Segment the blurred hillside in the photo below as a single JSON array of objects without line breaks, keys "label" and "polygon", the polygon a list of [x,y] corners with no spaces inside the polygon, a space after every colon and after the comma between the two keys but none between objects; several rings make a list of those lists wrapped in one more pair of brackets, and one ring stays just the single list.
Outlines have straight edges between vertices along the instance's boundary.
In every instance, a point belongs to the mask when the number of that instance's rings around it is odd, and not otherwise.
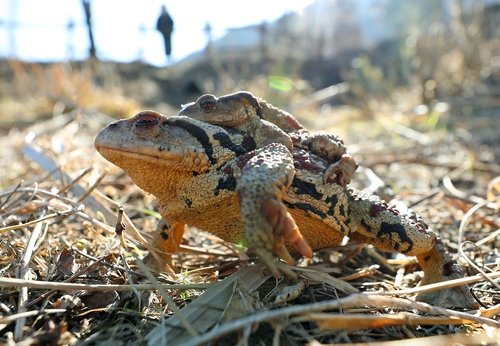
[{"label": "blurred hillside", "polygon": [[348,83],[349,91],[334,98],[327,95],[315,100],[315,106],[347,104],[358,108],[367,115],[374,111],[371,100],[396,102],[402,90],[411,91],[411,107],[421,104],[431,107],[438,102],[445,102],[462,114],[495,113],[500,102],[496,97],[500,79],[499,4],[495,1],[423,0],[417,4],[393,0],[337,1],[318,0],[299,13],[290,13],[274,22],[233,29],[220,39],[209,42],[205,50],[165,68],[158,68],[141,62],[127,63],[106,62],[93,59],[55,63],[25,63],[13,60],[0,62],[0,92],[2,121],[7,123],[29,121],[84,107],[95,108],[117,117],[125,117],[142,108],[153,108],[166,113],[175,112],[184,103],[194,100],[203,93],[222,94],[247,89],[284,108],[299,103],[316,92],[342,82]]}]

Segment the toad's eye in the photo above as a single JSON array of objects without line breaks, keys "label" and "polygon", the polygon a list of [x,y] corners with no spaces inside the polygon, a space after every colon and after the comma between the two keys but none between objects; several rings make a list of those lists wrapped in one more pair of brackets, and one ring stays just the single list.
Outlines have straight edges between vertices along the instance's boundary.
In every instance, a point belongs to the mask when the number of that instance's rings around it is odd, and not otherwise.
[{"label": "toad's eye", "polygon": [[159,121],[157,117],[151,115],[145,114],[140,116],[139,116],[135,122],[135,123],[138,128],[145,129],[153,127],[158,124]]},{"label": "toad's eye", "polygon": [[199,104],[201,108],[205,113],[214,109],[216,105],[216,101],[214,98],[210,97],[211,98],[201,99],[199,102]]}]

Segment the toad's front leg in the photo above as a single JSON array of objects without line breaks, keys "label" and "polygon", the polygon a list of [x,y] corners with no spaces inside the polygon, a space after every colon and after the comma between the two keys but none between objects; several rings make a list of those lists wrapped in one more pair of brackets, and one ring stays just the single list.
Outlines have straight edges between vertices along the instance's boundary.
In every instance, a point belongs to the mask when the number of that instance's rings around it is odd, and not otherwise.
[{"label": "toad's front leg", "polygon": [[294,262],[286,248],[284,241],[288,242],[300,253],[308,257],[312,257],[312,250],[303,238],[295,222],[282,202],[282,197],[292,182],[295,173],[292,155],[284,145],[274,143],[244,155],[238,159],[238,165],[242,168],[241,175],[237,183],[236,191],[238,195],[247,246],[254,251],[267,266],[276,277],[280,276],[280,272],[292,277],[297,277],[287,266],[275,260],[274,253],[291,265]]},{"label": "toad's front leg", "polygon": [[150,249],[150,254],[145,259],[146,264],[151,268],[156,270],[165,271],[171,274],[175,274],[175,266],[173,265],[172,254],[177,254],[182,240],[186,225],[178,222],[168,222],[163,218],[161,219],[154,234],[152,245],[152,249]]}]

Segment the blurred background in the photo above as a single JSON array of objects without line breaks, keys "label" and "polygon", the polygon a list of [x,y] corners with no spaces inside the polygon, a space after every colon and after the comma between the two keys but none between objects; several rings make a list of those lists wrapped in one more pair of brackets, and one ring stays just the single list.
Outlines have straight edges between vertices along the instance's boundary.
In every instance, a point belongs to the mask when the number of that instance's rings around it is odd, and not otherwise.
[{"label": "blurred background", "polygon": [[[206,93],[221,95],[242,90],[248,90],[299,117],[307,127],[338,132],[350,142],[358,142],[374,128],[380,133],[387,132],[387,121],[423,132],[440,126],[446,130],[457,126],[472,133],[481,126],[481,143],[492,149],[498,148],[497,117],[500,101],[497,96],[500,80],[500,0],[422,0],[418,2],[394,0],[324,0],[256,1],[245,6],[230,0],[190,1],[46,0],[0,0],[0,133],[8,134],[12,129],[23,128],[38,121],[73,111],[93,109],[116,118],[129,117],[141,109],[154,109],[165,114],[176,114],[182,105]],[[496,157],[489,148],[483,156],[490,161]],[[397,128],[392,131],[411,138],[411,133]]]}]

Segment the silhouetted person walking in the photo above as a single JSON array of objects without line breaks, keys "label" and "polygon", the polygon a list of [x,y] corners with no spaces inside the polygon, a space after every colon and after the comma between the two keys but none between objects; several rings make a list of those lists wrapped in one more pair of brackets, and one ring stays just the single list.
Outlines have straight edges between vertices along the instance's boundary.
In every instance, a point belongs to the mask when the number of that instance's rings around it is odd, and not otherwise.
[{"label": "silhouetted person walking", "polygon": [[171,46],[171,36],[173,29],[173,21],[166,9],[165,5],[163,5],[161,10],[161,14],[157,22],[157,30],[163,35],[165,47],[165,52],[167,56],[168,61],[170,64]]}]

